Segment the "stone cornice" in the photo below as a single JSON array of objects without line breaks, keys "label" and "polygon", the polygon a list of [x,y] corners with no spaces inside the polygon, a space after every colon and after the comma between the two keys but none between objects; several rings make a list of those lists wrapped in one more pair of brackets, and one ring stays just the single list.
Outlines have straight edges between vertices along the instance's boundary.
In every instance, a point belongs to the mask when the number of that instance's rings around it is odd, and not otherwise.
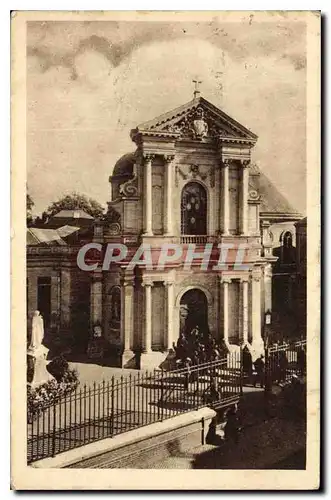
[{"label": "stone cornice", "polygon": [[301,220],[302,216],[300,213],[278,212],[266,212],[260,211],[260,221],[268,220],[271,224],[278,222],[293,221],[297,221]]},{"label": "stone cornice", "polygon": [[[181,134],[177,132],[172,132],[160,130],[143,130],[135,129],[131,131],[130,137],[135,144],[140,145],[145,141],[143,140],[150,138],[174,140],[186,141],[189,139],[186,137],[181,137]],[[208,137],[203,140],[207,142],[217,143],[221,146],[227,144],[234,144],[245,145],[251,148],[255,145],[257,139],[249,139],[237,137],[225,137],[221,136],[216,138],[212,138]],[[191,141],[194,139],[190,139]]]},{"label": "stone cornice", "polygon": [[130,136],[132,141],[138,145],[142,144],[144,140],[144,138],[151,138],[168,139],[172,140],[180,138],[180,134],[175,132],[164,131],[154,130],[141,130],[137,128],[138,129],[135,129],[131,130]]},{"label": "stone cornice", "polygon": [[252,147],[254,146],[257,140],[258,139],[249,139],[237,137],[223,137],[223,136],[218,138],[218,141],[221,145],[226,144],[243,144]]}]

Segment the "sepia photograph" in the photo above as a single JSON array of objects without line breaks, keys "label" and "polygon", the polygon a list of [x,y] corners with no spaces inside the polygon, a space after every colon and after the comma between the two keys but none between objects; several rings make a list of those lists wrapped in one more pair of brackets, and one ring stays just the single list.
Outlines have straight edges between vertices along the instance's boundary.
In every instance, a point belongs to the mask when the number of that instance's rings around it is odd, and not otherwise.
[{"label": "sepia photograph", "polygon": [[12,361],[12,484],[15,489],[318,489],[319,483],[320,194],[319,123],[320,89],[320,11],[128,12],[17,12],[12,15],[12,226],[15,230],[12,251]]}]

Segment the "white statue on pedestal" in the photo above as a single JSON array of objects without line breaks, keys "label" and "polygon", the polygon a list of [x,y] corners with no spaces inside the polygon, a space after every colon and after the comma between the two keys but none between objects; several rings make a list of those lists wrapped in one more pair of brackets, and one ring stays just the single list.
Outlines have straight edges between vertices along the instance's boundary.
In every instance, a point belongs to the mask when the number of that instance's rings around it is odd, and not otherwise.
[{"label": "white statue on pedestal", "polygon": [[35,355],[41,350],[43,340],[44,336],[44,324],[43,319],[38,310],[33,313],[32,324],[32,332],[30,344],[28,350],[28,354]]},{"label": "white statue on pedestal", "polygon": [[44,331],[44,324],[43,319],[38,310],[36,310],[33,315],[32,322],[32,332],[30,344],[27,352],[28,356],[35,358],[34,365],[34,370],[33,379],[29,386],[35,387],[55,378],[47,371],[46,364],[47,366],[46,359],[48,353],[48,349],[43,345]]}]

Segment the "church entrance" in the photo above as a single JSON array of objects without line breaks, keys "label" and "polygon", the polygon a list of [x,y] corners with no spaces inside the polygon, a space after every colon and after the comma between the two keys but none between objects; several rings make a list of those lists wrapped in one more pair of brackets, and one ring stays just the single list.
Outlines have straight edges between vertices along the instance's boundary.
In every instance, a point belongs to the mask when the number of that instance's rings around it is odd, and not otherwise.
[{"label": "church entrance", "polygon": [[180,332],[187,336],[191,333],[194,328],[198,326],[200,332],[206,335],[209,333],[208,320],[208,305],[205,293],[199,289],[191,289],[182,296],[180,303]]}]

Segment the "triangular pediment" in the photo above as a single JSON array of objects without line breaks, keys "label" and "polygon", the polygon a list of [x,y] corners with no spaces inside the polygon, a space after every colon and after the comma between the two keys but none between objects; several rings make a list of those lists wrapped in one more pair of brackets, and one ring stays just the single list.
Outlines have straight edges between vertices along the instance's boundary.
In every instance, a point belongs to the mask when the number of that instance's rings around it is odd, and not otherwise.
[{"label": "triangular pediment", "polygon": [[141,124],[137,127],[136,132],[173,134],[180,137],[197,139],[212,138],[223,138],[247,140],[254,142],[257,140],[257,136],[238,122],[230,117],[218,108],[203,98],[199,97],[182,106],[175,109],[147,122]]}]

